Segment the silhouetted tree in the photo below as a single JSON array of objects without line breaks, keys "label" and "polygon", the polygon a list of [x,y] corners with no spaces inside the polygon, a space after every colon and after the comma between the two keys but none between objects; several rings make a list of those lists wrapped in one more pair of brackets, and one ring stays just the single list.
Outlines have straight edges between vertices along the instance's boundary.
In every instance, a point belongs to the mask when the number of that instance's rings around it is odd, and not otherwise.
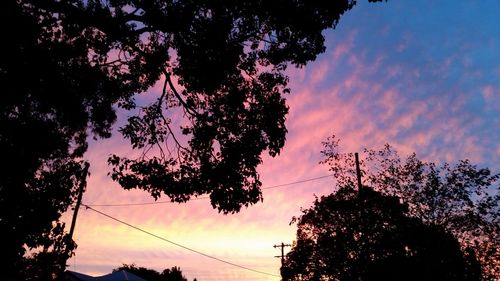
[{"label": "silhouetted tree", "polygon": [[[42,6],[50,1],[8,1],[2,2],[0,29],[4,39],[0,56],[0,83],[2,87],[2,96],[0,100],[0,155],[5,160],[0,171],[0,231],[2,235],[1,244],[0,266],[3,280],[28,280],[26,267],[40,269],[57,268],[57,262],[64,262],[64,257],[52,262],[53,267],[41,266],[35,264],[46,264],[49,256],[59,257],[72,250],[74,244],[66,237],[59,219],[76,197],[76,191],[83,174],[82,156],[87,148],[87,133],[91,132],[97,137],[108,137],[111,124],[116,118],[112,105],[125,93],[118,88],[121,82],[111,80],[101,71],[89,62],[89,54],[92,40],[71,24],[61,25],[65,16]],[[23,257],[28,248],[32,254],[39,247],[44,253],[26,261]],[[68,242],[61,245],[60,241]]]},{"label": "silhouetted tree", "polygon": [[[0,58],[0,82],[2,86],[2,97],[0,101],[0,153],[7,162],[2,166],[0,178],[0,225],[3,272],[6,278],[23,273],[22,258],[27,249],[54,248],[46,237],[51,237],[61,215],[74,200],[83,169],[82,159],[88,145],[87,137],[104,138],[110,137],[117,110],[129,110],[130,118],[120,131],[141,154],[133,160],[114,155],[108,161],[113,167],[112,177],[125,189],[139,188],[148,191],[156,200],[163,194],[177,202],[185,202],[193,196],[209,194],[212,206],[225,214],[262,200],[261,185],[256,168],[261,162],[261,155],[266,149],[271,156],[277,155],[283,147],[286,133],[285,118],[288,111],[284,96],[289,92],[285,70],[290,65],[301,67],[325,50],[322,31],[337,24],[342,14],[355,6],[355,0],[329,1],[228,1],[50,0],[9,0],[2,3],[0,29],[4,38]],[[163,90],[147,102],[139,103],[135,96],[150,89],[157,83],[163,83]]]},{"label": "silhouetted tree", "polygon": [[480,269],[473,255],[465,255],[461,250],[458,240],[438,226],[425,224],[419,219],[408,216],[407,205],[400,203],[400,198],[383,195],[365,186],[360,192],[347,185],[331,195],[317,198],[311,208],[304,210],[300,218],[294,218],[293,222],[297,222],[297,239],[287,256],[282,270],[285,280],[416,280],[480,280]]},{"label": "silhouetted tree", "polygon": [[[466,160],[460,161],[454,165],[446,163],[439,166],[434,163],[422,161],[413,154],[403,159],[389,144],[382,149],[378,151],[366,149],[361,156],[361,165],[364,184],[371,186],[376,190],[385,194],[402,198],[409,207],[409,215],[418,218],[426,224],[439,226],[456,237],[464,250],[474,251],[482,267],[483,280],[500,280],[500,238],[499,203],[500,173],[492,174],[488,168],[479,168]],[[339,148],[339,141],[334,136],[324,143],[325,148],[323,152],[325,159],[323,163],[328,164],[339,186],[351,186],[357,181],[353,153],[340,153]]]},{"label": "silhouetted tree", "polygon": [[[178,267],[173,267],[169,269],[164,269],[161,273],[155,270],[143,267],[139,267],[133,264],[131,265],[124,264],[124,265],[118,268],[113,270],[113,272],[121,270],[125,270],[134,274],[140,277],[149,281],[187,281],[187,280],[182,273],[181,269]],[[192,281],[196,281],[196,277],[195,279]]]}]

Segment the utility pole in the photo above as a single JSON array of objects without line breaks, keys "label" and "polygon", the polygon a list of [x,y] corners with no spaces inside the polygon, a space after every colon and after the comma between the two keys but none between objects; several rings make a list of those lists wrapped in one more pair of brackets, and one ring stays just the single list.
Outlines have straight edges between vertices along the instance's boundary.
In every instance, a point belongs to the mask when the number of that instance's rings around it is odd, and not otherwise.
[{"label": "utility pole", "polygon": [[357,152],[356,151],[355,156],[356,174],[357,176],[358,192],[361,191],[362,187],[361,178],[361,174],[359,160],[359,156]]},{"label": "utility pole", "polygon": [[[86,180],[88,175],[88,171],[90,164],[87,162],[85,162],[84,165],[82,172],[80,176],[80,181],[77,199],[73,215],[69,233],[68,235],[69,237],[68,241],[72,241],[72,239],[76,223],[76,221],[78,213],[81,203],[83,194],[87,183]],[[63,274],[66,267],[67,259],[69,259],[69,254],[70,248],[69,250],[68,245],[67,244],[64,250],[64,254],[62,257],[61,264],[61,268],[62,270],[61,274]]]},{"label": "utility pole", "polygon": [[80,183],[77,200],[72,219],[72,221],[69,233],[69,238],[72,239],[73,235],[79,208],[80,207],[83,194],[84,190],[86,186],[86,179],[88,174],[88,170],[90,165],[88,162],[85,162],[83,171],[82,172],[81,176]]},{"label": "utility pole", "polygon": [[284,259],[284,248],[287,247],[291,247],[291,245],[290,244],[286,244],[282,242],[281,244],[275,245],[272,247],[277,248],[281,248],[281,256],[274,256],[277,258],[281,258],[281,271],[280,269],[282,280],[285,281],[286,281],[283,273]]}]

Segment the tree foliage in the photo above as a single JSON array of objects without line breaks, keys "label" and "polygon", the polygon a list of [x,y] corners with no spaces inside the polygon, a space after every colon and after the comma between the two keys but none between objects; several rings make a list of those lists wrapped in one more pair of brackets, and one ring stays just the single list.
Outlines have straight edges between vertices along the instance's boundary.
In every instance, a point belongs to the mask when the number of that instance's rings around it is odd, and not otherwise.
[{"label": "tree foliage", "polygon": [[[54,11],[42,8],[49,1],[39,1],[32,3],[25,1],[5,1],[2,5],[2,15],[0,19],[0,29],[5,39],[0,57],[0,82],[2,86],[2,97],[0,101],[0,153],[5,161],[2,166],[0,180],[0,230],[2,234],[1,250],[1,263],[5,280],[27,280],[25,267],[33,268],[40,258],[65,253],[75,246],[66,237],[59,219],[76,197],[76,191],[83,174],[83,154],[87,148],[87,133],[92,132],[95,136],[106,137],[110,136],[110,127],[116,118],[111,105],[117,101],[117,97],[124,95],[118,87],[118,82],[107,79],[103,73],[91,65],[88,58],[91,39],[68,23],[63,34],[60,20]],[[38,248],[43,248],[44,252],[33,259],[24,260],[23,256],[28,248],[32,252]],[[65,241],[63,245],[58,241]]]},{"label": "tree foliage", "polygon": [[[155,270],[143,267],[139,267],[133,264],[129,265],[125,264],[120,267],[113,270],[113,272],[123,270],[125,270],[138,276],[146,280],[151,281],[188,281],[184,276],[180,268],[179,267],[175,267],[164,269],[161,273]],[[196,281],[196,277],[195,279],[192,281]]]},{"label": "tree foliage", "polygon": [[420,219],[409,216],[407,206],[396,197],[384,195],[367,187],[359,191],[347,185],[331,195],[317,198],[311,208],[304,210],[302,216],[293,220],[297,223],[297,240],[288,254],[282,270],[285,280],[451,280],[480,280],[480,269],[473,254],[464,254],[461,250],[458,240],[438,226],[424,224]]},{"label": "tree foliage", "polygon": [[[488,168],[479,168],[468,160],[461,160],[455,164],[445,163],[441,165],[421,160],[414,154],[410,155],[406,158],[402,158],[393,147],[387,145],[379,151],[365,149],[360,161],[364,185],[372,186],[376,190],[384,194],[402,198],[409,207],[409,215],[418,218],[426,224],[439,226],[456,237],[463,249],[472,249],[482,265],[483,280],[498,280],[500,276],[500,211],[499,204],[500,174],[491,172]],[[357,181],[353,153],[341,153],[339,147],[339,140],[333,136],[324,143],[325,164],[329,166],[339,186],[352,186]]]},{"label": "tree foliage", "polygon": [[[114,167],[112,177],[126,189],[137,188],[148,190],[156,199],[165,193],[172,201],[183,202],[194,196],[209,194],[213,207],[225,213],[236,212],[242,207],[262,200],[261,185],[256,168],[261,162],[261,153],[267,150],[271,156],[276,156],[284,145],[286,132],[285,117],[288,111],[284,96],[290,91],[287,87],[288,79],[284,73],[288,65],[303,66],[325,50],[322,30],[336,25],[343,13],[355,6],[355,1],[160,1],[145,4],[141,1],[111,1],[120,8],[126,2],[128,9],[122,9],[122,14],[109,15],[110,21],[125,23],[133,22],[136,26],[128,26],[132,34],[138,33],[147,38],[149,43],[144,47],[134,42],[128,43],[134,56],[141,58],[145,61],[160,54],[169,55],[162,60],[164,64],[152,66],[158,76],[163,76],[163,90],[158,99],[151,104],[140,108],[140,114],[129,118],[128,124],[121,128],[122,134],[131,141],[132,146],[143,151],[141,157],[130,159],[114,155],[108,162]],[[179,108],[185,118],[178,131],[169,113]],[[149,51],[148,56],[143,56],[144,50]]]}]

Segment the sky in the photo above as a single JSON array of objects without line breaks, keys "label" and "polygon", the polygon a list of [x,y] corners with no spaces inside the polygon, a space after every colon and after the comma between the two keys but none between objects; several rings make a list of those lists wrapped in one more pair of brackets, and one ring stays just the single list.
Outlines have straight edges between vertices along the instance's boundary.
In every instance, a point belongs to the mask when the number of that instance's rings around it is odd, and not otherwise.
[{"label": "sky", "polygon": [[[120,223],[89,209],[82,208],[79,213],[74,238],[78,246],[74,256],[69,262],[69,269],[92,275],[102,275],[123,264],[134,264],[158,270],[179,266],[188,280],[279,280],[280,251],[272,245],[294,242],[296,226],[290,223],[292,217],[300,215],[300,209],[310,207],[315,197],[331,193],[335,185],[326,166],[318,163],[321,159],[322,141],[334,134],[340,139],[342,151],[353,152],[366,148],[380,148],[388,142],[403,155],[415,152],[419,158],[437,163],[469,159],[480,166],[500,172],[500,0],[471,1],[407,1],[372,4],[362,1],[352,10],[344,15],[336,29],[325,31],[327,51],[302,69],[289,68],[291,94],[286,97],[290,110],[286,123],[289,131],[284,149],[279,156],[272,158],[266,155],[259,169],[263,188],[321,177],[317,179],[263,190],[264,201],[232,215],[223,215],[212,209],[208,200],[202,199],[182,204],[165,203],[133,206],[98,206],[112,204],[155,202],[146,192],[123,190],[109,178],[106,160],[110,154],[130,155],[130,149],[117,133],[110,139],[92,142],[86,157],[91,163],[91,172],[83,202],[108,215],[170,241],[220,259],[268,274],[259,273],[240,268],[203,256]],[[64,215],[69,225],[70,213]],[[152,95],[160,89],[152,88]]]}]

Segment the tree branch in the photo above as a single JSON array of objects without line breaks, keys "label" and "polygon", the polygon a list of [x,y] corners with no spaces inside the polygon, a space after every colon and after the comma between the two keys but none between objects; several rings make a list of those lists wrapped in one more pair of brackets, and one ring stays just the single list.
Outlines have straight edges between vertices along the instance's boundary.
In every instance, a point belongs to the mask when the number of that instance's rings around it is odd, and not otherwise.
[{"label": "tree branch", "polygon": [[169,85],[172,90],[172,91],[176,97],[182,105],[186,111],[187,114],[188,112],[191,116],[196,117],[200,117],[200,114],[194,109],[185,102],[175,88],[168,72],[164,71],[166,82],[168,82]]}]

